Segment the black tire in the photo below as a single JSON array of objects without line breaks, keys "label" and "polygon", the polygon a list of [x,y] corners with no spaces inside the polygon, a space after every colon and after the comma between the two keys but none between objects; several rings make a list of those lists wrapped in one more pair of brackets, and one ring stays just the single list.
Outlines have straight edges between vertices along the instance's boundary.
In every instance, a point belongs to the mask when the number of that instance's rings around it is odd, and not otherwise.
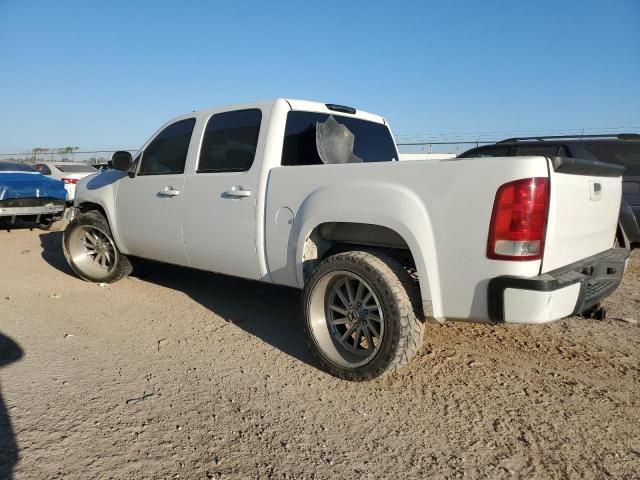
[{"label": "black tire", "polygon": [[61,229],[64,221],[63,219],[53,220],[55,219],[47,219],[43,220],[37,225],[38,229],[45,231],[57,231]]},{"label": "black tire", "polygon": [[[63,235],[63,249],[66,260],[74,272],[82,279],[90,282],[99,283],[113,283],[129,275],[132,271],[132,267],[128,257],[119,252],[113,240],[111,231],[107,221],[101,213],[97,211],[91,211],[79,215],[70,222],[65,229]],[[103,275],[97,276],[90,273],[75,262],[70,251],[70,241],[73,241],[75,231],[88,227],[97,229],[106,236],[111,243],[114,255],[113,264]]]},{"label": "black tire", "polygon": [[44,231],[49,231],[53,228],[54,222],[51,220],[45,220],[37,224],[37,228]]},{"label": "black tire", "polygon": [[[350,251],[333,255],[321,261],[309,278],[304,288],[301,309],[301,314],[310,349],[321,365],[331,374],[339,378],[351,381],[365,381],[391,373],[409,362],[421,345],[424,329],[421,312],[419,290],[416,282],[398,262],[387,256],[376,252],[358,251]],[[318,326],[321,321],[318,317],[317,309],[323,295],[328,306],[330,280],[325,280],[331,275],[345,274],[343,272],[363,280],[375,295],[382,314],[384,334],[376,347],[377,352],[363,364],[348,361],[337,363],[333,351],[328,354],[323,345],[327,345],[327,338],[331,338],[334,345],[329,345],[329,350],[338,350],[335,346],[338,337],[318,333]],[[331,330],[329,318],[325,318],[327,329]],[[330,310],[325,306],[325,317]]]}]

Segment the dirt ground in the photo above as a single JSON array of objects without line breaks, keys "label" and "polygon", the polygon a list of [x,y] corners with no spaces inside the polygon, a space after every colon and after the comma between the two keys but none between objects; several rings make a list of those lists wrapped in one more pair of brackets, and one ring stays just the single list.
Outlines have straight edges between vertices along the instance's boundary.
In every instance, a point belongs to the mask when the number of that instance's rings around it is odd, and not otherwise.
[{"label": "dirt ground", "polygon": [[105,287],[79,281],[65,264],[60,245],[62,233],[22,230],[0,233],[0,478],[33,479],[84,478],[515,478],[640,478],[640,366],[640,252],[636,252],[621,288],[605,302],[610,314],[605,322],[572,318],[545,326],[493,326],[464,324],[428,325],[424,344],[412,363],[397,374],[363,385],[340,381],[319,370],[309,356],[297,317],[298,291],[168,266],[148,265],[142,274]]}]

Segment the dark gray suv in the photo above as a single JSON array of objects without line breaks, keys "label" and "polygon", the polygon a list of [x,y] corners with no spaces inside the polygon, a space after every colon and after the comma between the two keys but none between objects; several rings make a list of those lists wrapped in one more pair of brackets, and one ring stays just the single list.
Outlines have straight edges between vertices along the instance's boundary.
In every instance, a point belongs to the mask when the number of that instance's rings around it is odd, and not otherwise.
[{"label": "dark gray suv", "polygon": [[510,156],[524,156],[537,155],[549,157],[565,157],[585,159],[617,164],[626,167],[623,179],[623,193],[617,238],[619,244],[630,249],[640,247],[640,134],[620,134],[615,135],[554,136],[546,137],[533,137],[511,138],[493,144],[470,149],[457,157],[462,158]]}]

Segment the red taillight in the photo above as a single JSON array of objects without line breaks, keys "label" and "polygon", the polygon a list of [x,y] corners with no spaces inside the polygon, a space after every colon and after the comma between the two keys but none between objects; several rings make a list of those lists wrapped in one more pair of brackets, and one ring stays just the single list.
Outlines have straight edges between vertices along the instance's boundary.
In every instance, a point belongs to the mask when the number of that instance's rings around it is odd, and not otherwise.
[{"label": "red taillight", "polygon": [[549,183],[548,178],[539,177],[517,180],[503,185],[497,190],[491,219],[487,249],[487,258],[503,260],[536,260],[542,258],[549,199]]},{"label": "red taillight", "polygon": [[79,179],[73,178],[64,178],[61,180],[65,183],[63,184],[77,184],[78,180]]}]

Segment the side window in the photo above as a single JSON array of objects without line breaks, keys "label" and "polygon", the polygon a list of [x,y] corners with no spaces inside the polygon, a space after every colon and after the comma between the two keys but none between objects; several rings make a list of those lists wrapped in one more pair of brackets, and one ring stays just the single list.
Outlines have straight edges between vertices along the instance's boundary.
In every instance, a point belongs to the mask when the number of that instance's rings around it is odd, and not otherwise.
[{"label": "side window", "polygon": [[566,150],[563,146],[544,144],[542,145],[528,145],[519,147],[517,155],[520,156],[542,156],[547,157],[566,156]]},{"label": "side window", "polygon": [[43,175],[51,175],[51,171],[49,167],[47,165],[43,164],[36,164],[35,166],[34,164],[34,169]]},{"label": "side window", "polygon": [[154,139],[143,152],[142,161],[138,175],[180,174],[184,172],[187,154],[192,134],[193,129],[195,125],[195,118],[179,121],[167,127],[161,132]]},{"label": "side window", "polygon": [[494,157],[501,157],[510,156],[510,146],[490,146],[488,147],[483,147],[472,150],[460,155],[460,158],[471,158]]},{"label": "side window", "polygon": [[262,114],[259,109],[249,109],[222,113],[214,115],[209,119],[205,129],[200,155],[197,173],[226,172],[241,172],[249,170],[253,163],[257,146]]},{"label": "side window", "polygon": [[625,167],[624,176],[640,176],[640,143],[623,141],[624,142],[600,142],[591,144],[587,143],[586,148],[600,161],[620,165]]}]

